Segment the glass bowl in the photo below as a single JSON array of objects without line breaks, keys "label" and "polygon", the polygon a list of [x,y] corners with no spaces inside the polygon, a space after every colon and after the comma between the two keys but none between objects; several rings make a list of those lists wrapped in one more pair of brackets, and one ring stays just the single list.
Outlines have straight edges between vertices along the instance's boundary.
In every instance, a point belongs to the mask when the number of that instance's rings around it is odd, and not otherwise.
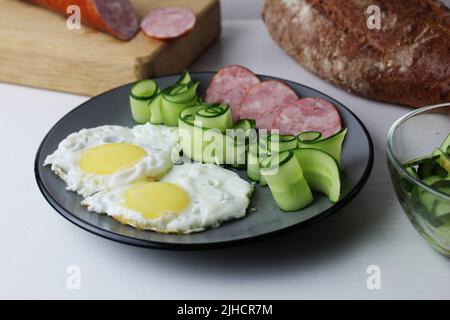
[{"label": "glass bowl", "polygon": [[450,131],[450,103],[444,104],[430,106],[415,110],[407,114],[395,122],[389,130],[387,145],[387,160],[392,182],[399,201],[407,216],[417,231],[438,251],[450,258],[450,196],[432,188],[407,171],[403,164],[409,160],[431,154],[435,148],[439,147]]}]

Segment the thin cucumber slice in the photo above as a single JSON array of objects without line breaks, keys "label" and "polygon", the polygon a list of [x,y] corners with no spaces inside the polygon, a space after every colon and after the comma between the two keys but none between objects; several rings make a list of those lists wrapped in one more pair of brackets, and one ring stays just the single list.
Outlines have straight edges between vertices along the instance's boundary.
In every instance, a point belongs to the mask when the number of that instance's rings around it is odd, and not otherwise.
[{"label": "thin cucumber slice", "polygon": [[227,152],[234,152],[234,150],[227,150],[227,142],[226,137],[218,128],[208,128],[203,126],[203,121],[197,120],[198,114],[208,107],[207,105],[196,105],[194,106],[188,107],[180,112],[178,123],[181,144],[184,154],[191,159],[198,162],[209,163],[222,164],[226,163]]},{"label": "thin cucumber slice", "polygon": [[309,205],[313,202],[313,196],[310,188],[303,175],[303,171],[297,159],[290,150],[262,160],[260,164],[261,173],[268,185],[274,198],[281,210],[288,212],[301,210]]},{"label": "thin cucumber slice", "polygon": [[130,102],[131,112],[133,120],[137,123],[142,124],[149,122],[151,113],[149,106],[149,101],[136,99],[130,95]]},{"label": "thin cucumber slice", "polygon": [[183,70],[183,72],[181,76],[176,83],[177,84],[188,84],[192,82],[191,76],[187,70]]},{"label": "thin cucumber slice", "polygon": [[269,147],[270,152],[273,153],[279,153],[285,151],[287,151],[298,148],[298,141],[296,137],[291,135],[287,135],[271,134],[269,142],[270,142]]},{"label": "thin cucumber slice", "polygon": [[180,113],[178,122],[180,141],[183,150],[183,154],[192,160],[199,162],[203,162],[203,128],[196,127],[194,123],[195,121],[195,114],[199,109],[203,108],[203,105],[199,105],[186,108]]},{"label": "thin cucumber slice", "polygon": [[227,130],[225,141],[226,158],[225,163],[234,167],[238,169],[244,169],[246,166],[247,148],[246,137],[245,132],[241,129],[237,129],[235,130]]},{"label": "thin cucumber slice", "polygon": [[196,105],[198,103],[197,88],[199,83],[191,83],[185,84],[177,84],[173,86],[166,89],[162,94],[162,99],[161,106],[163,123],[168,126],[177,126],[178,122],[178,118],[182,110],[190,106]]},{"label": "thin cucumber slice", "polygon": [[311,142],[316,141],[321,139],[322,135],[322,133],[317,131],[304,131],[306,132],[302,132],[297,135],[297,139],[301,142]]},{"label": "thin cucumber slice", "polygon": [[159,89],[155,81],[150,79],[146,79],[138,82],[134,84],[130,91],[130,104],[132,116],[134,121],[138,123],[145,123],[150,121],[150,117],[151,113],[149,105],[154,98],[158,93]]},{"label": "thin cucumber slice", "polygon": [[232,128],[232,119],[230,107],[228,105],[214,104],[212,105],[208,105],[203,108],[198,110],[196,114],[196,121],[200,123],[202,127],[207,128],[212,128],[219,129],[223,134],[228,129]]},{"label": "thin cucumber slice", "polygon": [[257,136],[255,132],[253,132],[249,139],[249,143],[247,155],[247,174],[250,179],[256,182],[259,182],[262,186],[267,185],[265,179],[261,176],[260,169],[260,160],[263,160],[267,158],[269,154],[269,141],[270,135],[267,133],[261,133]]},{"label": "thin cucumber slice", "polygon": [[251,180],[256,182],[260,182],[261,178],[261,176],[259,166],[259,161],[258,156],[257,145],[255,144],[256,148],[251,145],[249,146],[249,150],[247,154],[247,175]]},{"label": "thin cucumber slice", "polygon": [[320,192],[326,195],[331,202],[335,203],[339,200],[341,187],[340,174],[339,166],[335,159],[325,152],[317,149],[298,149],[293,151],[303,170],[303,173],[305,178],[312,190]]},{"label": "thin cucumber slice", "polygon": [[147,79],[139,81],[133,85],[131,89],[130,94],[133,98],[140,100],[148,100],[152,98],[159,90],[157,83],[154,80],[150,79]]},{"label": "thin cucumber slice", "polygon": [[235,129],[243,129],[245,130],[252,129],[256,128],[256,121],[251,119],[239,119],[234,126]]},{"label": "thin cucumber slice", "polygon": [[333,135],[324,139],[321,139],[313,141],[299,141],[299,148],[318,149],[323,151],[329,154],[338,162],[339,166],[341,165],[341,156],[342,146],[347,132],[347,128],[340,129],[340,131]]},{"label": "thin cucumber slice", "polygon": [[162,106],[161,107],[162,101],[162,94],[160,93],[150,102],[149,106],[150,112],[150,122],[153,124],[162,124],[163,122],[162,114],[161,110]]}]

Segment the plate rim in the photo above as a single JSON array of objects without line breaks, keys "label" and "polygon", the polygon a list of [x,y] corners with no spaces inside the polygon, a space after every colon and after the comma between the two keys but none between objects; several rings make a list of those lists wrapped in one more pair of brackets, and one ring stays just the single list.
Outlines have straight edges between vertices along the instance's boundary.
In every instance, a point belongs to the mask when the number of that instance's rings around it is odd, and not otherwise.
[{"label": "plate rim", "polygon": [[[263,74],[256,74],[256,76],[281,81],[288,84],[304,87],[322,95],[331,100],[337,102],[352,115],[361,127],[368,141],[369,153],[369,158],[363,173],[357,184],[353,187],[347,195],[329,208],[314,216],[306,220],[290,226],[259,235],[243,238],[231,240],[214,242],[189,244],[181,243],[172,243],[140,239],[120,234],[107,230],[83,220],[77,217],[60,205],[51,196],[44,184],[39,173],[39,159],[41,155],[43,145],[54,130],[56,126],[72,113],[83,107],[95,99],[123,87],[133,84],[134,82],[124,84],[106,91],[89,99],[71,110],[60,118],[50,129],[42,140],[36,153],[34,164],[34,172],[36,181],[39,189],[44,198],[56,212],[70,222],[84,230],[103,238],[124,244],[151,249],[184,251],[217,249],[251,244],[268,240],[304,228],[321,221],[327,218],[340,210],[350,203],[362,189],[367,182],[372,172],[374,161],[374,147],[371,135],[365,125],[356,114],[345,105],[328,95],[318,90],[303,84],[293,81]],[[201,74],[209,74],[213,75],[217,71],[192,71],[190,75]],[[163,76],[155,77],[155,79],[180,75],[180,73],[176,73]]]}]

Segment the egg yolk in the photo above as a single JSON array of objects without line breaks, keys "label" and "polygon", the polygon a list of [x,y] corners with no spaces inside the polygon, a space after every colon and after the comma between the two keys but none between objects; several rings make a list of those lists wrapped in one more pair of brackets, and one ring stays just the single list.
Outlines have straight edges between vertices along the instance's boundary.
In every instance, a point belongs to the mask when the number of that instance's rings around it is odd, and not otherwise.
[{"label": "egg yolk", "polygon": [[147,155],[146,151],[138,146],[126,143],[110,143],[91,148],[83,152],[79,161],[79,165],[82,171],[89,173],[100,175],[112,174],[113,173],[124,169],[133,165]]},{"label": "egg yolk", "polygon": [[141,213],[145,218],[152,219],[157,218],[166,213],[177,214],[181,213],[188,205],[190,201],[188,193],[178,186],[172,183],[146,181],[137,183],[128,189],[124,194],[123,205],[129,209]]}]

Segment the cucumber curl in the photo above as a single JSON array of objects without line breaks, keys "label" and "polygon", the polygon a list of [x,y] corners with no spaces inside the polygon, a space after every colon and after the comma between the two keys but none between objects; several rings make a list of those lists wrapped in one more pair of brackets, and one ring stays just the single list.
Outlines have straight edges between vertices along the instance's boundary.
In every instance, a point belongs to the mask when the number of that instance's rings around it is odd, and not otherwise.
[{"label": "cucumber curl", "polygon": [[226,164],[236,166],[245,166],[247,147],[245,131],[241,128],[233,128],[230,107],[224,104],[214,104],[210,105],[203,103],[186,108],[180,112],[178,122],[181,144],[184,154],[190,159],[198,162],[207,163]]}]

